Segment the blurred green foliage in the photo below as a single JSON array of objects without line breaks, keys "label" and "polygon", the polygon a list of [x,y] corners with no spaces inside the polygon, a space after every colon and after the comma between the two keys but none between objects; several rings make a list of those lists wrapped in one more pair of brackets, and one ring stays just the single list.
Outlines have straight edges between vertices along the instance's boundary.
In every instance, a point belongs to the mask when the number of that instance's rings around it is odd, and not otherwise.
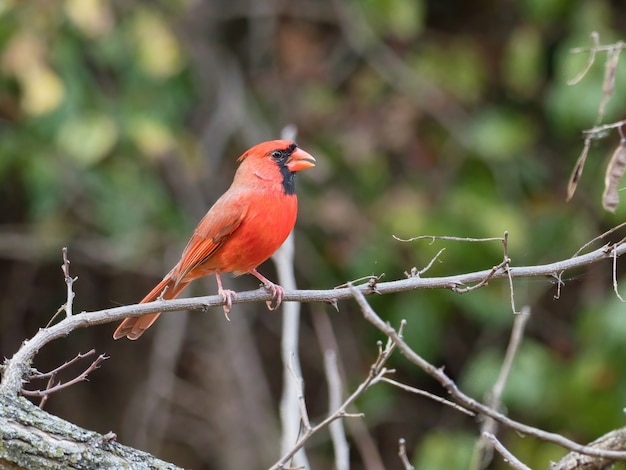
[{"label": "blurred green foliage", "polygon": [[[57,310],[65,293],[58,268],[61,246],[69,246],[73,266],[83,270],[76,286],[79,309],[96,309],[136,301],[175,262],[195,222],[229,184],[238,154],[257,141],[277,138],[284,124],[297,124],[300,145],[315,155],[319,165],[299,179],[300,217],[298,224],[296,270],[302,288],[329,288],[360,277],[385,273],[385,280],[401,278],[413,267],[421,270],[442,248],[446,249],[425,276],[449,275],[491,268],[503,259],[501,242],[395,241],[419,235],[501,237],[508,230],[512,265],[531,265],[567,258],[586,242],[624,219],[624,205],[613,215],[602,214],[600,200],[605,162],[619,139],[615,132],[594,143],[575,200],[564,203],[567,178],[582,147],[581,131],[593,126],[603,91],[604,53],[576,86],[567,85],[586,65],[588,54],[570,54],[570,48],[591,46],[590,32],[598,30],[602,44],[624,39],[625,8],[618,2],[582,0],[528,0],[516,3],[391,0],[296,2],[122,2],[111,0],[57,0],[49,2],[6,2],[0,5],[0,286],[0,348],[7,357]],[[609,263],[567,275],[559,301],[552,279],[515,280],[517,306],[529,305],[534,313],[504,393],[503,406],[512,417],[587,442],[623,424],[626,351],[624,305],[612,294]],[[497,378],[513,319],[507,282],[498,281],[465,296],[446,291],[404,293],[371,299],[376,310],[395,326],[406,318],[405,338],[426,359],[447,369],[464,390],[481,400]],[[405,438],[416,469],[467,468],[479,425],[435,404],[379,384],[357,402],[389,468],[397,466],[397,438]],[[73,347],[99,345],[125,359],[77,399],[70,394],[52,399],[51,410],[100,430],[121,429],[134,386],[139,392],[151,357],[145,344],[111,344],[107,328],[94,328],[77,335]],[[338,336],[349,385],[361,382],[373,360],[380,335],[364,323],[354,305],[347,302],[329,316]],[[249,431],[238,427],[201,443],[183,435],[181,424],[152,449],[164,458],[195,468],[237,468],[237,460],[229,461],[224,438]],[[252,317],[255,350],[267,376],[267,393],[276,403],[281,380],[276,373],[277,315]],[[502,428],[500,438],[525,464],[539,469],[565,452]],[[209,349],[229,365],[221,337],[187,343],[179,359],[178,380],[199,381],[197,349]],[[391,360],[398,380],[444,393],[399,355]],[[303,357],[304,377],[315,391],[323,388],[322,360],[315,345]],[[623,62],[603,122],[622,119],[626,80]],[[211,400],[202,419],[221,416],[219,403],[240,396],[218,388],[203,391]],[[68,346],[48,355],[47,364],[58,364],[76,352]],[[277,442],[240,445],[273,456]],[[205,319],[193,314],[191,332],[200,335]],[[324,397],[314,407],[318,417],[324,414]],[[328,468],[331,457],[319,455],[320,468]],[[497,458],[490,468],[509,468]],[[305,305],[304,332],[311,328]],[[121,437],[133,445],[133,431]],[[354,468],[363,468],[354,450]]]}]

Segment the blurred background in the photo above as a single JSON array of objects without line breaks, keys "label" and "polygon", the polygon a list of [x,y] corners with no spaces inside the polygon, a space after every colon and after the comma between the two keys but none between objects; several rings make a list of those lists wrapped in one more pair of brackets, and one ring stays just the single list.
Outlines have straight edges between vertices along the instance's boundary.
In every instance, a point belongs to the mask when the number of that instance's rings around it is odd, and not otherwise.
[{"label": "blurred background", "polygon": [[[300,288],[327,289],[362,276],[385,274],[385,280],[400,279],[413,267],[423,268],[442,247],[447,249],[426,275],[450,275],[490,268],[502,260],[501,243],[399,242],[391,236],[441,235],[496,238],[509,230],[512,265],[537,265],[570,257],[582,244],[623,220],[623,206],[613,215],[602,212],[600,200],[605,163],[620,139],[613,133],[594,143],[578,190],[572,202],[565,203],[566,182],[582,147],[581,131],[594,125],[602,93],[605,54],[576,87],[566,83],[583,69],[588,55],[570,53],[570,48],[591,45],[590,33],[598,30],[602,44],[626,39],[626,4],[607,0],[438,1],[430,0],[166,0],[160,1],[44,0],[35,2],[6,1],[0,4],[0,355],[8,357],[52,317],[65,300],[61,247],[68,246],[76,295],[74,311],[96,310],[138,302],[176,262],[196,222],[231,182],[238,156],[255,142],[277,138],[285,124],[298,126],[298,144],[317,158],[317,167],[298,176],[299,209],[295,267]],[[185,467],[197,469],[265,468],[278,458],[280,433],[277,409],[281,391],[280,335],[281,315],[258,304],[237,305],[228,324],[220,311],[166,314],[139,342],[112,341],[113,324],[78,331],[40,351],[34,366],[44,372],[91,348],[111,356],[89,380],[51,397],[45,409],[90,430],[117,432],[120,441]],[[532,306],[533,315],[503,398],[509,416],[585,443],[624,423],[626,310],[611,291],[611,265],[607,262],[569,273],[558,300],[553,279],[515,280],[516,304]],[[495,382],[513,321],[507,282],[494,282],[465,296],[446,291],[416,291],[370,299],[380,316],[396,325],[406,318],[405,339],[428,360],[444,367],[465,391],[480,399]],[[422,469],[466,468],[480,423],[430,401],[379,383],[356,402],[365,418],[349,425],[353,469],[400,468],[397,440],[404,437],[412,463]],[[304,304],[300,352],[311,420],[320,421],[328,409],[320,343],[336,342],[348,392],[366,377],[382,336],[363,319],[353,302],[340,302],[338,313],[328,305]],[[499,435],[506,446],[531,468],[543,467],[566,453],[561,449],[505,430]],[[390,362],[397,380],[440,394],[443,390],[398,354]],[[333,455],[326,432],[307,445],[312,468],[331,468]],[[604,123],[623,118],[626,79],[622,66]],[[196,282],[184,295],[215,293],[214,279]],[[258,281],[248,276],[225,281],[236,290],[257,288]],[[259,271],[276,280],[274,266],[267,262]],[[497,457],[489,468],[509,468]],[[71,378],[87,363],[66,372]]]}]

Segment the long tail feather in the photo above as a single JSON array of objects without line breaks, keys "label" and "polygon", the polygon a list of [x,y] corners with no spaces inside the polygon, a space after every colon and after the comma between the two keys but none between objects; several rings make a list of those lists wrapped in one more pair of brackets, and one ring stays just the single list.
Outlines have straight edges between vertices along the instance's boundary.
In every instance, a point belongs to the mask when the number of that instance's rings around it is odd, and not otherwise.
[{"label": "long tail feather", "polygon": [[[113,338],[117,340],[121,338],[126,337],[131,340],[136,340],[155,322],[161,313],[153,313],[137,317],[130,317],[124,319],[113,334]],[[147,303],[156,300],[160,297],[165,300],[173,299],[177,297],[187,285],[189,283],[181,283],[175,284],[169,273],[159,284],[155,286],[153,290],[148,293],[140,303]]]}]

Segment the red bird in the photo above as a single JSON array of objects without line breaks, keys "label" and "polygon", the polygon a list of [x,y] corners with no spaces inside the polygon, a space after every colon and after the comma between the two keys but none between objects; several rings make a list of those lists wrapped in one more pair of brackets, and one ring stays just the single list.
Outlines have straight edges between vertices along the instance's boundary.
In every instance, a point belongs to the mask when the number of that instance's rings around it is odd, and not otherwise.
[{"label": "red bird", "polygon": [[[146,303],[159,299],[174,299],[193,280],[212,274],[216,275],[219,293],[225,300],[224,310],[226,315],[230,310],[236,292],[222,288],[221,273],[230,271],[236,275],[249,273],[258,278],[273,295],[273,302],[267,306],[277,308],[284,295],[284,289],[268,280],[255,269],[268,259],[282,244],[294,227],[297,214],[297,198],[295,192],[295,173],[314,166],[315,159],[290,141],[276,140],[261,143],[251,148],[238,159],[240,163],[231,186],[215,203],[197,226],[178,263],[164,278],[140,303]],[[124,319],[114,333],[114,339],[125,337],[136,341],[156,320],[161,313],[155,313]]]}]

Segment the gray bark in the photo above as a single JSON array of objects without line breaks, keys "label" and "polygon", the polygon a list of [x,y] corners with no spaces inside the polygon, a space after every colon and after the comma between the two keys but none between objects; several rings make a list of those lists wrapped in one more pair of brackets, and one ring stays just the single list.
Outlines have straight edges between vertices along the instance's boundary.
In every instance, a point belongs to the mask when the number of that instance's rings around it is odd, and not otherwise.
[{"label": "gray bark", "polygon": [[139,469],[180,469],[174,465],[160,460],[144,452],[116,443],[114,433],[104,435],[86,430],[50,414],[42,410],[23,397],[9,397],[5,395],[0,398],[0,469]]}]

